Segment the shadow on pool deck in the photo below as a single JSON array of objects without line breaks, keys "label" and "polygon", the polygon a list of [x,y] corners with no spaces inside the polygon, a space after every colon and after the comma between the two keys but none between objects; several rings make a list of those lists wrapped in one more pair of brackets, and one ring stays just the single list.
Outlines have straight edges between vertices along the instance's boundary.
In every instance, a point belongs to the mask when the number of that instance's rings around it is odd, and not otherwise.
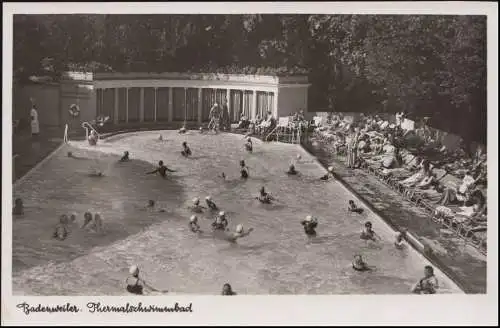
[{"label": "shadow on pool deck", "polygon": [[[79,151],[78,156],[90,160],[79,160],[66,157],[66,152],[61,151],[42,165],[51,169],[38,170],[26,178],[14,192],[14,196],[30,200],[26,204],[24,216],[13,217],[13,260],[12,267],[14,272],[51,262],[57,263],[69,261],[90,252],[92,248],[111,244],[140,232],[149,226],[172,218],[172,214],[168,207],[164,213],[143,210],[149,199],[155,199],[160,207],[164,203],[180,202],[183,198],[183,188],[177,183],[175,178],[164,179],[158,176],[150,175],[138,180],[136,175],[151,171],[152,167],[149,163],[137,160],[126,163],[118,163],[119,157],[86,151]],[[71,232],[66,240],[60,241],[50,238],[60,214],[76,212],[78,216],[75,224],[70,227]],[[80,229],[83,221],[83,213],[88,210],[101,213],[104,224],[102,235]],[[97,155],[99,159],[99,166],[105,173],[105,177],[99,178],[89,176],[89,169]],[[49,171],[53,173],[46,176]]]},{"label": "shadow on pool deck", "polygon": [[486,293],[487,287],[486,269],[487,265],[482,255],[472,256],[478,251],[464,249],[464,242],[456,238],[453,239],[440,234],[442,227],[435,223],[425,214],[406,201],[398,194],[385,185],[376,178],[359,169],[353,170],[349,169],[320,143],[316,147],[307,142],[303,147],[316,157],[323,166],[333,166],[336,176],[344,182],[353,192],[357,194],[374,208],[389,224],[401,228],[406,228],[420,240],[430,245],[433,250],[432,258],[433,262],[440,262],[440,269],[445,272],[461,286],[466,293]]}]

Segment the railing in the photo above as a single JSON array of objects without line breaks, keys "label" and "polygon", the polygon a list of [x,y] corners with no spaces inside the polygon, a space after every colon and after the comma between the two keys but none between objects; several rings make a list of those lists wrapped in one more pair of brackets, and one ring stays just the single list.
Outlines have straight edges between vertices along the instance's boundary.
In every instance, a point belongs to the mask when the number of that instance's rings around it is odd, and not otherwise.
[{"label": "railing", "polygon": [[99,140],[100,139],[100,135],[97,131],[89,122],[85,121],[86,122],[83,122],[81,126],[85,129],[86,133],[86,139],[88,139],[89,135],[89,130],[93,131],[97,136]]}]

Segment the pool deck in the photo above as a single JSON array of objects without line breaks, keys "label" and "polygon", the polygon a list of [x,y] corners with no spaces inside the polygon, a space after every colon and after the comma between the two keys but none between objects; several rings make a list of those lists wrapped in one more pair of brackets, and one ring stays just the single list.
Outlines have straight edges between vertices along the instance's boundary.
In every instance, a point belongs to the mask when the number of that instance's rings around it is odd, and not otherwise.
[{"label": "pool deck", "polygon": [[424,212],[414,206],[375,177],[359,169],[351,170],[323,146],[319,143],[315,147],[309,143],[302,146],[310,153],[325,167],[333,166],[336,177],[355,194],[369,205],[373,211],[380,215],[385,221],[396,229],[405,228],[423,244],[432,249],[432,254],[424,254],[429,260],[437,266],[458,284],[467,294],[479,294],[486,293],[487,287],[487,268],[486,257],[470,246],[465,244],[461,239],[446,233],[445,229],[432,221]]}]

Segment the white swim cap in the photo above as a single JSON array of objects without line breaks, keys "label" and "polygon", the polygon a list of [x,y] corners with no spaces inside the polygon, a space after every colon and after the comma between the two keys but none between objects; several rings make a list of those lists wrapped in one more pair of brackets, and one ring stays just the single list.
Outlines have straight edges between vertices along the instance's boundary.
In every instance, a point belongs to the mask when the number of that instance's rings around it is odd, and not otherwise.
[{"label": "white swim cap", "polygon": [[304,220],[308,221],[312,221],[312,219],[313,219],[311,215],[306,216],[306,219]]},{"label": "white swim cap", "polygon": [[222,216],[220,217],[225,216],[225,212],[224,211],[220,211],[219,214],[219,216]]},{"label": "white swim cap", "polygon": [[197,222],[198,219],[196,215],[192,215],[190,218],[190,222]]},{"label": "white swim cap", "polygon": [[76,212],[72,212],[70,216],[75,217],[77,216],[77,213]]},{"label": "white swim cap", "polygon": [[334,170],[333,166],[329,166],[328,169],[329,172],[332,172]]},{"label": "white swim cap", "polygon": [[301,159],[301,155],[299,154],[298,153],[296,158],[298,159]]},{"label": "white swim cap", "polygon": [[238,233],[242,233],[243,231],[243,226],[240,224],[238,224],[236,228],[236,232]]},{"label": "white swim cap", "polygon": [[193,203],[198,203],[200,201],[198,197],[194,197],[196,198],[193,198],[192,202],[193,200]]},{"label": "white swim cap", "polygon": [[205,199],[209,201],[211,201],[211,197],[209,196],[208,195]]},{"label": "white swim cap", "polygon": [[136,265],[132,265],[129,270],[129,273],[132,275],[137,275],[139,273],[139,269]]}]

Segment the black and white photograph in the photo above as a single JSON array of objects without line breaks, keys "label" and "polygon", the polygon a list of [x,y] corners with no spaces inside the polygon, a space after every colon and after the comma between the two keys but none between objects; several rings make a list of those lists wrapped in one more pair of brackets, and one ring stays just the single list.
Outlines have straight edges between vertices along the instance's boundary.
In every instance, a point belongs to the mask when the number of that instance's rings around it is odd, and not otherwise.
[{"label": "black and white photograph", "polygon": [[[139,302],[174,312],[208,313],[220,301],[235,307],[248,296],[310,297],[314,296],[349,297],[350,305],[371,296],[373,312],[386,311],[377,297],[398,296],[391,309],[398,313],[398,304],[414,314],[413,322],[426,319],[418,308],[423,302],[447,307],[453,313],[453,300],[482,304],[492,311],[498,307],[497,264],[497,158],[498,111],[497,80],[498,6],[493,2],[466,13],[386,10],[391,3],[379,3],[384,12],[363,12],[361,3],[313,3],[268,3],[265,10],[239,3],[177,3],[151,3],[143,7],[136,3],[88,3],[80,11],[76,3],[10,4],[8,24],[4,13],[4,67],[3,142],[2,276],[8,275],[8,293],[20,318],[37,320],[38,312],[59,312],[50,306],[69,303],[75,295],[88,298],[79,312],[113,312],[125,302]],[[319,321],[305,314],[299,321],[308,325]],[[215,297],[200,306],[194,296]],[[54,320],[69,313],[43,313]],[[133,320],[133,314],[116,315],[124,322]],[[463,3],[449,3],[444,7],[455,11]],[[288,308],[280,317],[299,315]],[[324,311],[335,311],[335,305],[325,306]],[[394,2],[395,9],[410,5]],[[59,301],[43,301],[54,295]]]}]

